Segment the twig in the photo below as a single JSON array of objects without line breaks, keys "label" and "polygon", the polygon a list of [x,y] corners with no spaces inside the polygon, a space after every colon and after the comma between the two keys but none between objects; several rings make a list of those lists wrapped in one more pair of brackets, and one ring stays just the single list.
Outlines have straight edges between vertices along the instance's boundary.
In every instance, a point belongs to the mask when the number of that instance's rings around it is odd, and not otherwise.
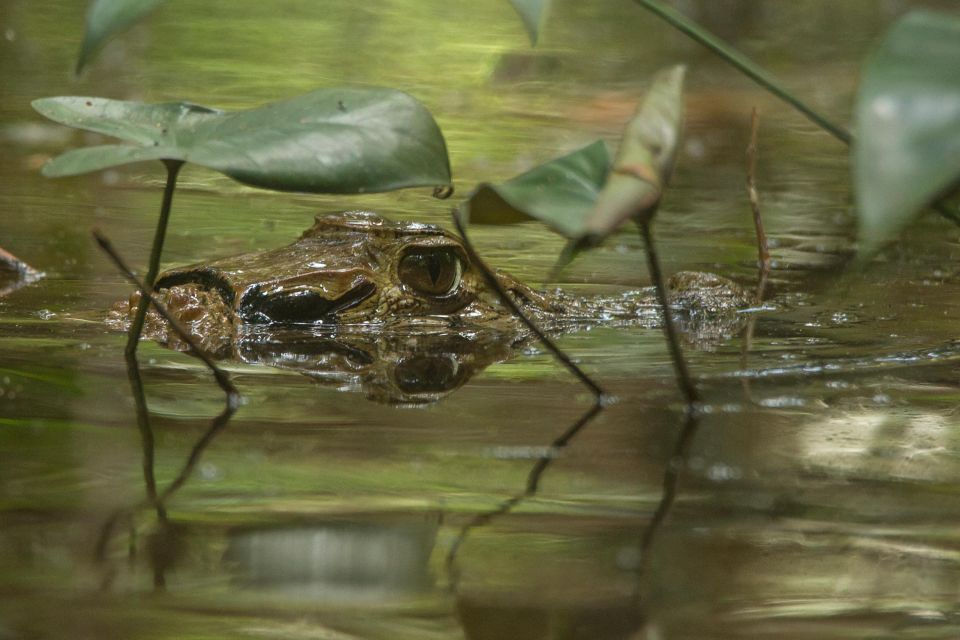
[{"label": "twig", "polygon": [[455,225],[463,241],[466,250],[472,262],[482,274],[487,283],[496,293],[503,304],[510,308],[513,313],[568,370],[590,389],[594,395],[596,404],[603,404],[606,395],[602,388],[596,383],[584,372],[523,312],[515,301],[504,289],[491,270],[480,257],[469,240],[466,230],[461,211],[454,209],[452,214]]},{"label": "twig", "polygon": [[645,246],[649,270],[657,295],[663,318],[663,328],[673,362],[679,388],[683,394],[689,411],[701,400],[695,385],[692,380],[682,350],[672,316],[666,292],[666,288],[650,227],[650,221],[644,217],[638,224]]},{"label": "twig", "polygon": [[756,108],[753,108],[751,118],[751,134],[746,153],[747,162],[746,173],[746,187],[753,215],[758,249],[759,267],[758,289],[755,300],[759,303],[763,300],[771,266],[771,260],[768,241],[765,231],[761,212],[755,178],[758,147],[758,128],[759,120]]},{"label": "twig", "polygon": [[[141,302],[153,306],[166,320],[177,335],[188,345],[190,352],[200,359],[211,371],[218,385],[226,395],[226,407],[212,421],[204,435],[197,441],[178,475],[161,494],[157,493],[154,471],[154,441],[135,349],[125,351],[129,377],[137,409],[138,422],[143,446],[143,468],[147,495],[146,499],[130,507],[121,508],[109,517],[102,528],[95,549],[96,560],[104,561],[107,545],[117,521],[122,517],[131,518],[135,511],[149,505],[153,506],[161,523],[166,522],[165,502],[179,490],[190,476],[205,449],[219,432],[226,425],[241,403],[242,397],[234,386],[228,374],[218,367],[187,330],[153,295],[152,289],[140,281],[119,255],[107,238],[95,230],[93,234],[98,244],[128,280],[141,291]],[[154,582],[156,588],[164,588],[164,576],[155,569]]]},{"label": "twig", "polygon": [[221,389],[227,394],[228,406],[235,410],[239,405],[241,397],[239,393],[233,385],[228,374],[217,366],[213,360],[202,348],[196,340],[190,333],[153,295],[152,287],[140,281],[115,250],[109,240],[98,231],[94,230],[93,235],[99,246],[110,258],[127,279],[141,291],[141,306],[144,301],[153,306],[169,324],[177,334],[188,346],[190,352],[201,360],[210,370]]}]

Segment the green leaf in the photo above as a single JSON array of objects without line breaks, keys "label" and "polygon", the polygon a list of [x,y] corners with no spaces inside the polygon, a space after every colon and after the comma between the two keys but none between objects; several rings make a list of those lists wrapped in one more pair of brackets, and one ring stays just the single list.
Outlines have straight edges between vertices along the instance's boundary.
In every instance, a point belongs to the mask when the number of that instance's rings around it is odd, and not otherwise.
[{"label": "green leaf", "polygon": [[61,124],[113,136],[139,145],[106,145],[69,151],[45,164],[43,174],[50,177],[75,175],[133,162],[161,159],[186,161],[217,170],[243,183],[274,190],[325,193],[354,193],[386,191],[407,187],[449,185],[450,169],[444,138],[429,111],[413,97],[395,90],[378,88],[323,89],[295,98],[239,112],[219,111],[187,103],[148,104],[79,97],[60,97],[37,100],[32,104],[38,112]]},{"label": "green leaf", "polygon": [[537,219],[568,238],[580,235],[583,230],[583,220],[592,207],[609,172],[611,158],[603,141],[597,141],[572,153],[534,168],[501,184],[482,183],[461,206],[469,212],[470,221],[481,224],[503,224]]},{"label": "green leaf", "polygon": [[853,153],[854,179],[860,230],[861,249],[869,253],[897,233],[929,204],[956,189],[960,180],[960,19],[952,15],[915,10],[896,23],[867,61],[856,105],[857,135]]},{"label": "green leaf", "polygon": [[107,41],[114,36],[130,27],[157,7],[164,0],[94,0],[90,5],[86,19],[86,28],[84,38],[78,58],[76,73],[80,73]]},{"label": "green leaf", "polygon": [[549,0],[510,0],[512,5],[521,18],[527,31],[532,46],[537,44],[540,26],[543,24],[544,15],[549,5]]},{"label": "green leaf", "polygon": [[592,210],[584,221],[582,234],[593,244],[607,236],[628,220],[649,220],[654,215],[665,187],[672,173],[683,122],[683,90],[685,67],[676,66],[657,73],[648,93],[627,127],[612,171]]}]

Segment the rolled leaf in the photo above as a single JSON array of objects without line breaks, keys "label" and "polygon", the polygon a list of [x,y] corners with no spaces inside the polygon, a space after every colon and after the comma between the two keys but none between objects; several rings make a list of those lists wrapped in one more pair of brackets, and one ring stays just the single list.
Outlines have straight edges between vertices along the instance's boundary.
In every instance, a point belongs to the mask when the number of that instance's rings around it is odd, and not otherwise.
[{"label": "rolled leaf", "polygon": [[445,141],[433,117],[423,105],[404,92],[381,88],[322,89],[306,95],[244,111],[221,111],[187,103],[148,104],[81,97],[62,97],[37,100],[32,104],[37,111],[56,122],[130,141],[138,146],[110,145],[73,150],[53,159],[43,167],[43,174],[52,177],[74,175],[133,162],[158,159],[179,160],[212,168],[246,184],[275,190],[326,193],[356,193],[395,190],[403,187],[449,185],[451,177]]},{"label": "rolled leaf", "polygon": [[539,31],[549,0],[510,0],[512,5],[521,18],[527,31],[532,46],[537,44]]},{"label": "rolled leaf", "polygon": [[856,104],[856,136],[853,155],[854,178],[861,249],[868,253],[893,237],[928,205],[954,190],[960,183],[960,18],[954,15],[914,10],[896,23],[867,61]]},{"label": "rolled leaf", "polygon": [[658,73],[649,91],[626,129],[611,173],[592,210],[585,220],[583,235],[595,242],[607,236],[628,220],[647,220],[654,215],[664,188],[669,181],[674,165],[683,122],[683,89],[685,66],[676,66]]},{"label": "rolled leaf", "polygon": [[76,73],[80,73],[107,41],[114,36],[130,27],[160,5],[163,0],[93,0],[88,10],[84,37],[78,58]]}]

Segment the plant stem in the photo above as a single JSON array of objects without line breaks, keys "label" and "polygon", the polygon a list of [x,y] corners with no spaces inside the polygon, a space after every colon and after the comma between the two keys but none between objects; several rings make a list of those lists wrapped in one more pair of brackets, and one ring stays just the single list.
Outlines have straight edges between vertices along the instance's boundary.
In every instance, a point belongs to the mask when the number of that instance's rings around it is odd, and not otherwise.
[{"label": "plant stem", "polygon": [[[159,271],[159,266],[161,257],[178,174],[184,162],[179,160],[162,160],[167,170],[167,178],[159,217],[152,245],[147,272],[144,283],[147,287],[152,289]],[[149,304],[148,296],[141,296],[134,319],[129,330],[125,353],[129,355],[136,352]]]},{"label": "plant stem", "polygon": [[602,388],[596,383],[571,360],[530,318],[526,316],[515,301],[504,289],[493,273],[476,252],[468,237],[462,215],[458,209],[454,209],[452,213],[454,222],[471,260],[477,267],[490,287],[494,290],[503,304],[510,308],[513,313],[568,370],[590,389],[594,396],[596,404],[602,404],[606,395]]},{"label": "plant stem", "polygon": [[649,269],[661,308],[663,317],[663,328],[673,362],[678,384],[688,406],[689,411],[700,399],[699,394],[693,382],[683,355],[669,305],[666,289],[650,227],[650,222],[645,219],[638,223],[645,246]]},{"label": "plant stem", "polygon": [[736,51],[733,47],[674,9],[665,5],[658,0],[635,0],[677,29],[708,48],[734,66],[747,76],[778,97],[792,106],[810,120],[845,144],[850,145],[852,141],[852,134],[846,128],[831,121],[785,89],[775,78],[740,52]]}]

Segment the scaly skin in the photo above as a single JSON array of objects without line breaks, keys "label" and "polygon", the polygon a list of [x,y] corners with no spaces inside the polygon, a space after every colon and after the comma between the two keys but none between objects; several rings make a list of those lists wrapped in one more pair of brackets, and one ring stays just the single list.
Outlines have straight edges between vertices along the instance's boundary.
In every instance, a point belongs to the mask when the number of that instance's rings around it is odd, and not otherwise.
[{"label": "scaly skin", "polygon": [[[157,279],[156,295],[200,341],[204,349],[216,355],[228,356],[239,336],[252,326],[387,329],[411,333],[476,328],[514,336],[524,333],[518,322],[498,304],[458,238],[435,226],[412,223],[394,223],[368,212],[352,212],[322,217],[295,242],[279,249],[231,257],[167,271]],[[536,291],[503,272],[496,273],[502,285],[541,326],[553,332],[602,323],[658,325],[659,319],[654,291],[645,289],[616,296],[579,297],[560,291]],[[723,334],[734,310],[750,305],[750,296],[730,280],[708,273],[680,272],[669,281],[673,303],[697,321],[720,325]],[[175,348],[185,348],[158,315],[151,311],[143,335]],[[136,294],[112,308],[106,320],[113,328],[125,329],[140,297]],[[422,284],[435,291],[422,291]]]}]

